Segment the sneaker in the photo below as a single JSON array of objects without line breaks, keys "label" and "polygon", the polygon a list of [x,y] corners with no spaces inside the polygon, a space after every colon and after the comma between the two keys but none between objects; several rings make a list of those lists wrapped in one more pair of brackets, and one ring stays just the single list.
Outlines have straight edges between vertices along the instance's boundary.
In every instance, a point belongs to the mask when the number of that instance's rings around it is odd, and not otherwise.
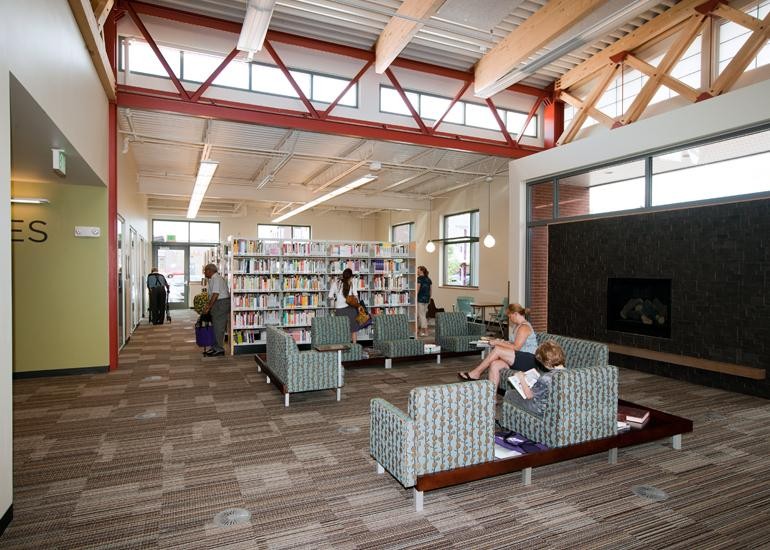
[{"label": "sneaker", "polygon": [[209,351],[204,353],[204,356],[209,357],[225,356],[224,355],[224,351],[220,350],[220,351],[211,350]]}]

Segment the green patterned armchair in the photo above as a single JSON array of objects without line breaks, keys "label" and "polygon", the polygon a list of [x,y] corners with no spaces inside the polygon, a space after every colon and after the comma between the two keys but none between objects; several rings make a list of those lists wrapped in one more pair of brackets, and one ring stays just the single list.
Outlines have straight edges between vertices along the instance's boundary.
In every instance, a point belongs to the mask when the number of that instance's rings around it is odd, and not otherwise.
[{"label": "green patterned armchair", "polygon": [[294,339],[284,331],[275,327],[267,326],[267,354],[266,365],[269,372],[267,380],[270,383],[270,374],[280,382],[279,387],[284,395],[284,406],[289,407],[289,395],[293,393],[331,389],[336,389],[338,402],[341,397],[341,388],[344,383],[344,370],[338,363],[338,354],[334,352],[320,352],[313,350],[304,351],[300,352]]},{"label": "green patterned armchair", "polygon": [[[382,398],[372,398],[370,408],[370,452],[377,464],[377,472],[381,474],[386,470],[406,488],[415,487],[417,476],[430,473],[444,471],[494,460],[495,401],[493,384],[488,379],[464,383],[416,387],[410,393],[406,414]],[[416,511],[422,510],[423,492],[414,490]]]},{"label": "green patterned armchair", "polygon": [[350,346],[350,350],[342,352],[342,361],[350,361],[362,359],[362,346],[356,343],[352,343],[349,322],[348,318],[343,316],[332,316],[313,317],[311,324],[311,338],[312,346],[334,344],[346,344]]},{"label": "green patterned armchair", "polygon": [[381,352],[386,359],[386,369],[392,365],[391,358],[413,356],[424,354],[424,343],[420,340],[410,338],[409,327],[407,316],[403,314],[397,314],[391,315],[382,314],[374,316],[374,332],[373,347]]},{"label": "green patterned armchair", "polygon": [[[544,333],[537,333],[538,344],[552,339],[561,346],[565,353],[566,362],[565,369],[553,373],[550,390],[545,398],[542,416],[516,404],[522,402],[515,389],[508,389],[502,408],[500,424],[533,440],[551,447],[561,447],[616,435],[617,428],[618,374],[617,368],[608,364],[608,348],[606,344]],[[506,380],[515,372],[508,369],[501,371],[501,383],[510,387]]]},{"label": "green patterned armchair", "polygon": [[442,351],[460,352],[465,351],[476,350],[475,346],[470,344],[471,341],[476,341],[487,332],[484,324],[471,322],[467,320],[466,315],[462,312],[444,312],[436,314],[435,342],[441,347]]}]

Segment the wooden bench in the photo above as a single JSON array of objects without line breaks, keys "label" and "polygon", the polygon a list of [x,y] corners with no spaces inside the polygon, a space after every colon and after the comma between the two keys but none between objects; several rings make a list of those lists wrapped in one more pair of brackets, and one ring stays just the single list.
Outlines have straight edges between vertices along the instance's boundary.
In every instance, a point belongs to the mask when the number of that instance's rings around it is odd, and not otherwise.
[{"label": "wooden bench", "polygon": [[609,462],[614,465],[617,461],[617,449],[638,445],[671,437],[673,449],[681,449],[681,434],[692,432],[693,424],[691,420],[673,415],[623,400],[618,400],[619,404],[650,410],[650,419],[644,427],[620,433],[612,437],[594,440],[570,446],[545,450],[446,471],[425,474],[417,477],[415,490],[420,492],[433,490],[500,475],[521,471],[523,484],[528,486],[531,482],[532,468],[560,462],[607,451],[609,455]]}]

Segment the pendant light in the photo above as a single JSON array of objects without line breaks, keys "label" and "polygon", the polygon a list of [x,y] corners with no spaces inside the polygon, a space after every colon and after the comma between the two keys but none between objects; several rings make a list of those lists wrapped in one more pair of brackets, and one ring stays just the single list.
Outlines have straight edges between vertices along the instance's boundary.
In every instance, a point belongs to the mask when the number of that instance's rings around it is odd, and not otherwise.
[{"label": "pendant light", "polygon": [[[429,239],[425,247],[426,252],[432,253],[436,250],[436,246],[434,242],[429,238]],[[430,236],[432,225],[432,198],[430,198],[429,207],[429,222],[428,235]]]},{"label": "pendant light", "polygon": [[491,219],[492,215],[491,200],[491,186],[493,179],[491,176],[487,176],[485,180],[488,184],[488,231],[487,235],[483,238],[483,243],[485,247],[490,248],[494,247],[496,243],[495,239],[491,233]]}]

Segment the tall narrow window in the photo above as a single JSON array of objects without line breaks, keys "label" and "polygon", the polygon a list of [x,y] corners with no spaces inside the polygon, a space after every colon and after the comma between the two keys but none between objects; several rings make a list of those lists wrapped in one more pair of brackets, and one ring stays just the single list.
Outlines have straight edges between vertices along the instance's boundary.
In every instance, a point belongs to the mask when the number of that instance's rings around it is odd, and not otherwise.
[{"label": "tall narrow window", "polygon": [[478,248],[479,226],[479,210],[467,212],[445,216],[443,228],[443,281],[445,285],[453,286],[478,287]]}]

